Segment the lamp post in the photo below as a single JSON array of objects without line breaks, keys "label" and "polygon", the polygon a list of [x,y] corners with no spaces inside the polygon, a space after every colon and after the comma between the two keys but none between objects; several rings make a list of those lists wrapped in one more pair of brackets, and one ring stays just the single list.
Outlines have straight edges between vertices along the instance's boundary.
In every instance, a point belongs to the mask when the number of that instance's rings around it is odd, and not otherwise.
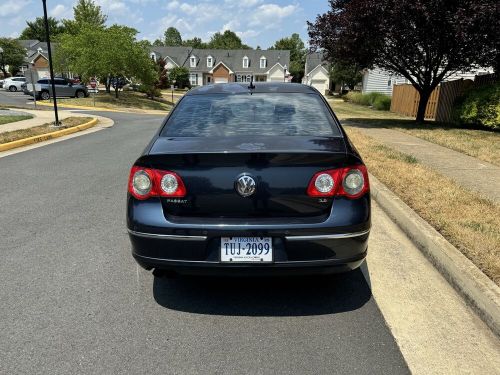
[{"label": "lamp post", "polygon": [[51,82],[53,102],[54,106],[55,120],[55,126],[59,126],[60,124],[58,116],[57,101],[56,97],[55,84],[53,69],[51,49],[50,42],[49,27],[47,13],[46,0],[42,0],[43,5],[44,17],[45,28],[47,43],[49,63],[50,76]]}]

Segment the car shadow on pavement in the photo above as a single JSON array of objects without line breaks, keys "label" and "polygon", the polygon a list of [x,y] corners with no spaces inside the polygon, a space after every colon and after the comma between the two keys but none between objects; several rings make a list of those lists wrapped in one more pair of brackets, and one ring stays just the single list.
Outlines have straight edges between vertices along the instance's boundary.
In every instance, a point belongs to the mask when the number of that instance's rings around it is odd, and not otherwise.
[{"label": "car shadow on pavement", "polygon": [[370,300],[372,294],[369,286],[360,268],[348,273],[329,276],[276,278],[219,278],[197,277],[180,277],[169,279],[155,277],[153,284],[153,294],[157,303],[166,308],[174,310],[200,314],[239,316],[303,316],[332,314],[359,309]]}]

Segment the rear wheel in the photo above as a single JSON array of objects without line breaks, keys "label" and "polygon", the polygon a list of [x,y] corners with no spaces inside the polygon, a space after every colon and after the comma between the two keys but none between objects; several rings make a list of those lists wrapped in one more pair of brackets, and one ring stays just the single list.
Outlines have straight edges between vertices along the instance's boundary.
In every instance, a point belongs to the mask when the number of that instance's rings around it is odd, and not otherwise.
[{"label": "rear wheel", "polygon": [[42,91],[40,95],[41,99],[44,100],[48,100],[50,99],[50,95],[48,91]]},{"label": "rear wheel", "polygon": [[76,92],[76,98],[83,98],[85,97],[85,93],[82,91],[80,90]]},{"label": "rear wheel", "polygon": [[17,87],[13,85],[9,87],[9,91],[11,92],[15,92],[17,91]]}]

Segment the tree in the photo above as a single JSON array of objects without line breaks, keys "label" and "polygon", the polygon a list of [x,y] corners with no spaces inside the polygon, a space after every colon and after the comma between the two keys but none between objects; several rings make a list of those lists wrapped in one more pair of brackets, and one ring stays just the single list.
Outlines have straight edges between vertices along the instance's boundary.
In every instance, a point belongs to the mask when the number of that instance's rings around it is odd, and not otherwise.
[{"label": "tree", "polygon": [[164,46],[164,42],[162,40],[158,39],[157,39],[151,44],[154,46]]},{"label": "tree", "polygon": [[242,43],[241,39],[233,31],[227,30],[222,33],[218,32],[212,35],[211,39],[208,44],[208,48],[217,49],[250,49],[250,47]]},{"label": "tree", "polygon": [[7,77],[8,73],[4,66],[8,65],[10,72],[13,76],[17,71],[19,66],[21,66],[24,60],[25,54],[25,50],[20,44],[17,40],[9,38],[0,38],[0,46],[3,50],[3,61],[0,61],[0,69],[5,77]]},{"label": "tree", "polygon": [[175,80],[175,84],[179,87],[182,88],[191,86],[190,85],[189,78],[189,72],[188,68],[184,67],[175,67],[170,70],[170,71],[168,75],[169,80],[173,83]]},{"label": "tree", "polygon": [[[109,78],[136,78],[145,85],[152,87],[157,78],[157,74],[154,63],[149,57],[148,51],[144,43],[136,41],[137,30],[129,27],[114,25],[106,29],[93,27],[89,25],[84,25],[78,34],[63,34],[60,39],[58,47],[55,52],[55,59],[56,68],[64,67],[68,70],[79,73],[84,81],[91,77],[97,76],[107,81],[107,88],[109,92]],[[119,96],[118,84],[115,88],[115,97]]]},{"label": "tree", "polygon": [[308,22],[311,46],[324,49],[330,61],[341,61],[345,64],[355,64],[365,68],[376,66],[400,74],[410,81],[421,96],[416,117],[417,122],[423,122],[427,102],[433,90],[446,77],[458,71],[469,70],[488,61],[493,62],[498,53],[497,39],[498,27],[498,13],[495,0],[437,0],[431,1],[397,0],[330,0],[331,11],[318,16],[314,23]]},{"label": "tree", "polygon": [[[29,39],[42,41],[43,42],[47,41],[46,37],[45,28],[44,17],[37,17],[33,22],[27,21],[26,20],[27,26],[21,33],[18,39],[25,40]],[[52,17],[48,17],[49,30],[51,39],[53,39],[64,32],[64,26],[59,23],[59,21]]]},{"label": "tree", "polygon": [[63,20],[62,22],[65,28],[65,31],[74,34],[78,32],[80,28],[84,25],[88,25],[93,27],[104,28],[106,23],[107,17],[102,11],[99,5],[95,4],[93,0],[79,0],[77,4],[73,8],[74,16],[74,20]]},{"label": "tree", "polygon": [[174,27],[170,27],[165,31],[164,36],[164,45],[167,46],[181,46],[182,44],[182,38],[180,32]]},{"label": "tree", "polygon": [[194,37],[194,38],[186,40],[183,43],[184,46],[188,46],[194,48],[201,49],[205,49],[207,48],[207,44],[203,42],[201,38],[197,37]]},{"label": "tree", "polygon": [[347,85],[350,89],[354,89],[354,88],[362,79],[361,69],[359,66],[350,64],[344,64],[341,62],[337,62],[332,65],[330,72],[330,77],[333,82],[340,84],[342,90],[344,85]]},{"label": "tree", "polygon": [[300,37],[298,33],[294,33],[289,37],[283,38],[275,42],[275,44],[269,49],[284,50],[290,50],[290,65],[289,70],[293,77],[293,82],[301,82],[302,78],[304,74],[305,65],[306,51],[304,44]]}]

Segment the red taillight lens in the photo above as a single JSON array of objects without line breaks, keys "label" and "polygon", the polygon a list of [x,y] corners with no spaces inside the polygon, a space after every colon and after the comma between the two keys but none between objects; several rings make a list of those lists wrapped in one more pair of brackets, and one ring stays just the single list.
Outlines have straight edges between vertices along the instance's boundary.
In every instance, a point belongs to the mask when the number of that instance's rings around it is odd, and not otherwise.
[{"label": "red taillight lens", "polygon": [[323,171],[316,173],[312,178],[307,189],[307,195],[314,197],[320,197],[345,196],[349,198],[357,198],[369,191],[369,183],[367,170],[364,165],[357,165],[348,167]]},{"label": "red taillight lens", "polygon": [[173,172],[136,166],[133,166],[130,173],[128,188],[129,193],[137,199],[144,200],[153,197],[163,196],[164,197],[184,197],[186,194],[186,188],[180,176]]}]

